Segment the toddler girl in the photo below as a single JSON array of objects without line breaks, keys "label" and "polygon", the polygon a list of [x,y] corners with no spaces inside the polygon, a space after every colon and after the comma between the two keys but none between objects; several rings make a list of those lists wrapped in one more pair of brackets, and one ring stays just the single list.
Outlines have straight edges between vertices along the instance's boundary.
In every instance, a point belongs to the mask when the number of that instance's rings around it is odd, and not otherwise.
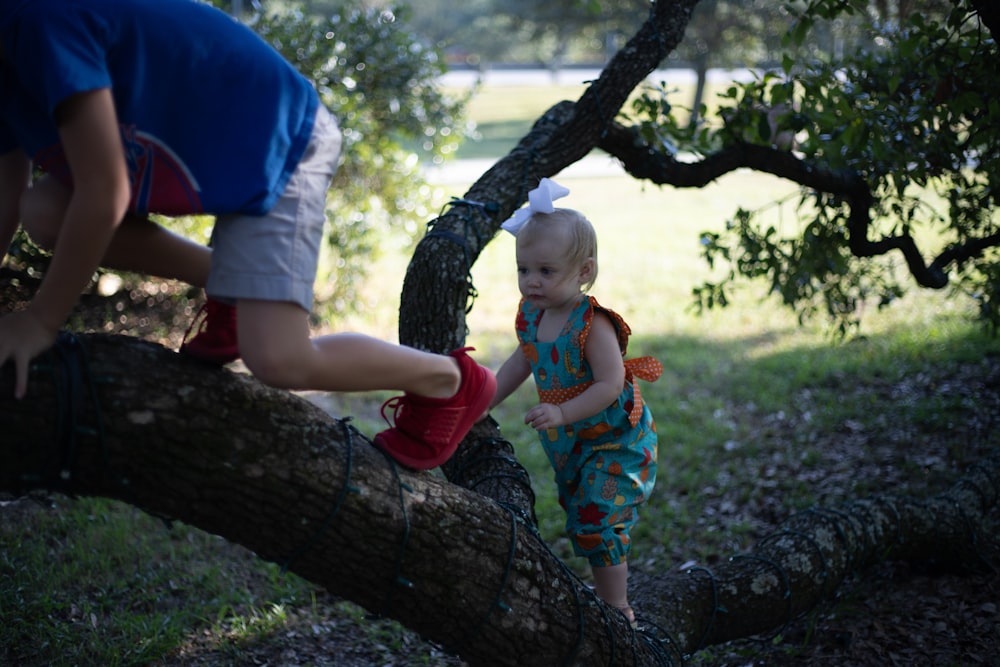
[{"label": "toddler girl", "polygon": [[529,195],[529,206],[516,212],[502,227],[516,236],[518,284],[522,297],[515,322],[519,346],[497,371],[497,393],[490,406],[499,404],[533,373],[540,401],[525,414],[524,422],[536,430],[555,472],[560,504],[567,513],[566,528],[576,554],[587,558],[591,565],[597,594],[634,623],[636,619],[627,597],[627,558],[630,548],[630,530],[637,520],[637,507],[649,497],[655,482],[657,447],[656,427],[635,383],[635,375],[650,382],[658,379],[663,367],[652,357],[624,360],[630,329],[621,317],[586,294],[597,277],[596,235],[590,222],[576,210],[554,208],[551,202],[569,192],[549,179],[544,179]]}]

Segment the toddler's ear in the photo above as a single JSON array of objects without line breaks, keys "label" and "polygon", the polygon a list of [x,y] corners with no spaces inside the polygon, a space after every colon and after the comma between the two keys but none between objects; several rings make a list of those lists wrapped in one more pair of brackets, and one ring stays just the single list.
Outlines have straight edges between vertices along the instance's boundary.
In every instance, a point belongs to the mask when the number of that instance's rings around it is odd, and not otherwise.
[{"label": "toddler's ear", "polygon": [[586,258],[580,268],[579,278],[581,283],[584,284],[592,280],[594,273],[595,263],[593,258]]}]

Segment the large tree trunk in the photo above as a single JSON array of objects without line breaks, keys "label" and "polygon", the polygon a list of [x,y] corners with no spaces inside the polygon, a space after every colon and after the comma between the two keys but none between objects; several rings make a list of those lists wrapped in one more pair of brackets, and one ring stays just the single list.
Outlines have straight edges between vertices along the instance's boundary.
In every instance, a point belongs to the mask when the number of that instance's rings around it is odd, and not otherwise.
[{"label": "large tree trunk", "polygon": [[[31,375],[28,396],[19,402],[12,397],[13,373],[9,365],[0,372],[0,491],[17,494],[36,488],[121,499],[156,515],[177,519],[222,536],[374,612],[392,617],[476,665],[627,665],[676,664],[697,647],[777,629],[830,593],[849,572],[885,557],[960,561],[975,557],[976,528],[1000,495],[1000,459],[979,467],[944,496],[926,501],[881,498],[798,514],[752,551],[713,571],[702,569],[647,577],[634,601],[652,618],[651,630],[635,633],[560,562],[541,540],[531,517],[530,497],[494,477],[496,471],[466,468],[466,478],[480,493],[470,492],[431,474],[399,469],[344,419],[334,419],[302,398],[263,386],[247,375],[209,368],[159,346],[125,337],[64,335],[53,351],[39,360]],[[477,426],[467,451],[500,439],[492,423]]]}]

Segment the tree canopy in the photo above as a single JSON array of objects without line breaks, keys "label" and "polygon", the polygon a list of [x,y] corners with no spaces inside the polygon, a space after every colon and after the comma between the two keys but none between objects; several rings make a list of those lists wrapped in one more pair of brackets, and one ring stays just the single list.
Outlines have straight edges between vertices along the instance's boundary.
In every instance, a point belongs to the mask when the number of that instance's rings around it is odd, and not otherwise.
[{"label": "tree canopy", "polygon": [[[564,114],[567,126],[593,105],[601,106],[599,147],[618,159],[634,178],[672,187],[699,187],[738,167],[776,174],[799,186],[797,201],[778,202],[762,211],[738,210],[729,221],[701,235],[707,262],[727,269],[724,279],[702,285],[693,295],[701,309],[727,305],[741,279],[766,280],[774,294],[803,318],[824,315],[844,334],[856,327],[865,308],[888,306],[913,284],[932,289],[951,289],[975,300],[984,321],[996,331],[999,322],[997,252],[998,104],[993,93],[997,83],[994,9],[982,3],[876,3],[816,0],[783,6],[791,20],[784,29],[780,66],[726,92],[717,116],[685,128],[677,123],[667,81],[656,88],[640,78],[645,94],[610,98],[597,82]],[[654,69],[683,44],[683,39],[652,54],[618,54],[603,71],[602,81],[621,76],[616,63],[651,57]],[[579,136],[556,132],[568,144],[557,149],[570,160],[590,152]],[[831,35],[853,35],[850,50],[816,48]],[[701,2],[686,7],[694,17]],[[654,2],[650,17],[660,9]]]},{"label": "tree canopy", "polygon": [[[626,169],[640,178],[680,187],[699,186],[738,165],[784,177],[802,187],[793,214],[783,217],[781,205],[760,211],[738,210],[723,230],[706,230],[702,239],[707,261],[729,267],[726,279],[703,285],[695,294],[701,307],[725,305],[738,278],[767,279],[774,293],[803,317],[824,312],[843,332],[856,325],[865,305],[887,306],[904,293],[907,273],[921,287],[939,289],[947,287],[976,299],[983,319],[995,330],[1000,322],[997,246],[1000,242],[997,209],[1000,144],[1000,106],[993,93],[1000,74],[995,66],[996,42],[986,16],[959,2],[934,21],[917,12],[889,17],[868,14],[867,2],[815,2],[793,9],[795,19],[785,37],[787,50],[780,70],[764,73],[752,82],[731,87],[721,108],[719,123],[681,129],[670,117],[665,91],[644,95],[615,129],[621,136],[601,143],[608,152],[627,150]],[[870,43],[837,60],[809,52],[796,58],[817,24],[863,13],[874,36]],[[678,152],[694,153],[699,159],[679,161]]]}]

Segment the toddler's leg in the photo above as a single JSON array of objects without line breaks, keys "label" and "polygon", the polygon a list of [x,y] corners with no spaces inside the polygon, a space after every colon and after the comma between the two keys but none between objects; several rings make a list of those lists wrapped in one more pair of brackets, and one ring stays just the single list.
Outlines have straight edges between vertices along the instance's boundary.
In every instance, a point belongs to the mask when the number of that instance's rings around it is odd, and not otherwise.
[{"label": "toddler's leg", "polygon": [[598,596],[608,604],[620,610],[628,619],[630,623],[635,623],[635,615],[628,601],[627,589],[628,569],[627,560],[615,565],[602,567],[598,566],[592,567],[595,584],[595,590]]}]

